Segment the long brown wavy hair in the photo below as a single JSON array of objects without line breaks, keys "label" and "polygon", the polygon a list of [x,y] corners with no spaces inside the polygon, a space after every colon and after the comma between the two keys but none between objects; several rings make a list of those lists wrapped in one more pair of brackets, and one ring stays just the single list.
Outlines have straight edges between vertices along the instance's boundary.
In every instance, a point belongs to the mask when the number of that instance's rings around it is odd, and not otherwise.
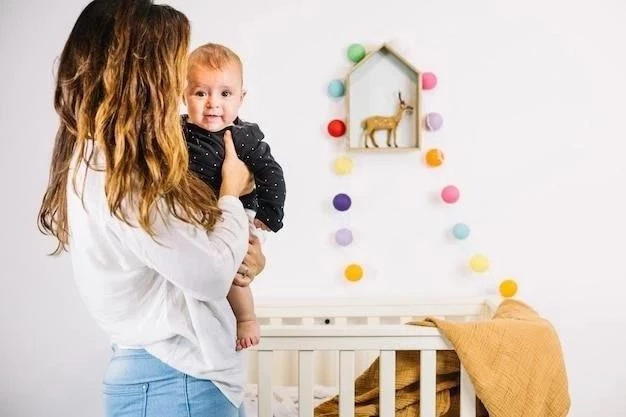
[{"label": "long brown wavy hair", "polygon": [[[220,214],[215,194],[206,184],[189,172],[187,148],[183,136],[178,108],[184,87],[190,31],[189,21],[183,14],[168,6],[154,4],[149,0],[94,0],[83,10],[69,36],[59,60],[54,105],[60,121],[53,151],[48,188],[44,195],[38,218],[38,225],[42,233],[55,236],[58,242],[54,255],[68,249],[69,233],[67,210],[68,178],[73,157],[77,155],[76,166],[83,160],[90,160],[88,143],[91,139],[106,158],[105,189],[110,212],[126,223],[132,224],[131,218],[154,238],[154,214],[165,215],[164,211],[185,222],[211,230]],[[74,192],[78,192],[74,179]]]}]

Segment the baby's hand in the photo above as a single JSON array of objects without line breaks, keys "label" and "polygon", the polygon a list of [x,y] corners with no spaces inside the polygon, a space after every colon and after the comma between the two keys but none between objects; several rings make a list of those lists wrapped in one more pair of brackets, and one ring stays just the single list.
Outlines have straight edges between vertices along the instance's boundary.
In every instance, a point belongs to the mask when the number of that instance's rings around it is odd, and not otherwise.
[{"label": "baby's hand", "polygon": [[255,227],[261,229],[265,231],[270,231],[272,230],[261,221],[260,220],[255,218],[254,221],[254,223]]}]

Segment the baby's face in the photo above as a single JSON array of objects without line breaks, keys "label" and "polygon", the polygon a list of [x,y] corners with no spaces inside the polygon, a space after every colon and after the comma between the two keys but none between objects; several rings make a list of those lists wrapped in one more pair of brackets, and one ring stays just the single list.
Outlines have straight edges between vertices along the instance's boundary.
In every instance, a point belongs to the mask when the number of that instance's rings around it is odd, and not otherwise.
[{"label": "baby's face", "polygon": [[242,79],[240,70],[236,64],[231,63],[221,70],[215,70],[197,65],[191,66],[188,71],[188,84],[185,92],[185,96],[189,119],[193,123],[210,131],[218,131],[232,124],[237,117],[245,94],[242,88]]}]

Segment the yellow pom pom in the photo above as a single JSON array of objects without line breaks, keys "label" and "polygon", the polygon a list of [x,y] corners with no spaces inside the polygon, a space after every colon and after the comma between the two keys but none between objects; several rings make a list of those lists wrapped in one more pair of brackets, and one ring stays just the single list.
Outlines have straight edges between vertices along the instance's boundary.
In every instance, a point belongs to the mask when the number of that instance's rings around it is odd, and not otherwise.
[{"label": "yellow pom pom", "polygon": [[507,298],[512,297],[517,293],[518,287],[517,283],[512,279],[504,279],[500,284],[499,289],[501,296]]},{"label": "yellow pom pom", "polygon": [[359,281],[362,278],[363,274],[363,270],[361,266],[357,264],[352,264],[347,266],[344,272],[345,278],[350,281],[353,282]]},{"label": "yellow pom pom", "polygon": [[334,165],[334,169],[336,173],[340,175],[344,175],[348,174],[352,171],[353,163],[351,159],[349,157],[345,156],[340,156],[335,160]]},{"label": "yellow pom pom", "polygon": [[487,257],[479,254],[480,255],[475,255],[470,259],[469,264],[470,268],[475,272],[477,272],[481,273],[487,271],[489,267],[489,261]]}]

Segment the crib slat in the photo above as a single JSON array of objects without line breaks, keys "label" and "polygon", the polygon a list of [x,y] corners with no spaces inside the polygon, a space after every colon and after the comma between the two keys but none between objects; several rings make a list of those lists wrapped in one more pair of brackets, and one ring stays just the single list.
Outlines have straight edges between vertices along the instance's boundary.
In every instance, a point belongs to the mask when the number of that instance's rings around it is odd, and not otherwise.
[{"label": "crib slat", "polygon": [[355,356],[353,351],[340,351],[339,356],[339,366],[340,370],[339,379],[340,388],[339,395],[339,417],[354,417],[354,374]]},{"label": "crib slat", "polygon": [[272,373],[273,351],[258,351],[258,379],[257,383],[258,397],[258,415],[261,417],[270,417],[273,415],[272,406]]},{"label": "crib slat", "polygon": [[422,350],[420,353],[420,417],[436,417],[436,350]]},{"label": "crib slat", "polygon": [[299,384],[298,389],[299,417],[313,417],[313,351],[299,351]]},{"label": "crib slat", "polygon": [[396,360],[395,351],[386,350],[380,352],[380,360],[379,364],[380,368],[380,378],[379,382],[380,386],[380,417],[395,417],[395,374]]},{"label": "crib slat", "polygon": [[475,391],[468,374],[461,365],[461,379],[460,402],[460,417],[476,417],[476,398]]}]

